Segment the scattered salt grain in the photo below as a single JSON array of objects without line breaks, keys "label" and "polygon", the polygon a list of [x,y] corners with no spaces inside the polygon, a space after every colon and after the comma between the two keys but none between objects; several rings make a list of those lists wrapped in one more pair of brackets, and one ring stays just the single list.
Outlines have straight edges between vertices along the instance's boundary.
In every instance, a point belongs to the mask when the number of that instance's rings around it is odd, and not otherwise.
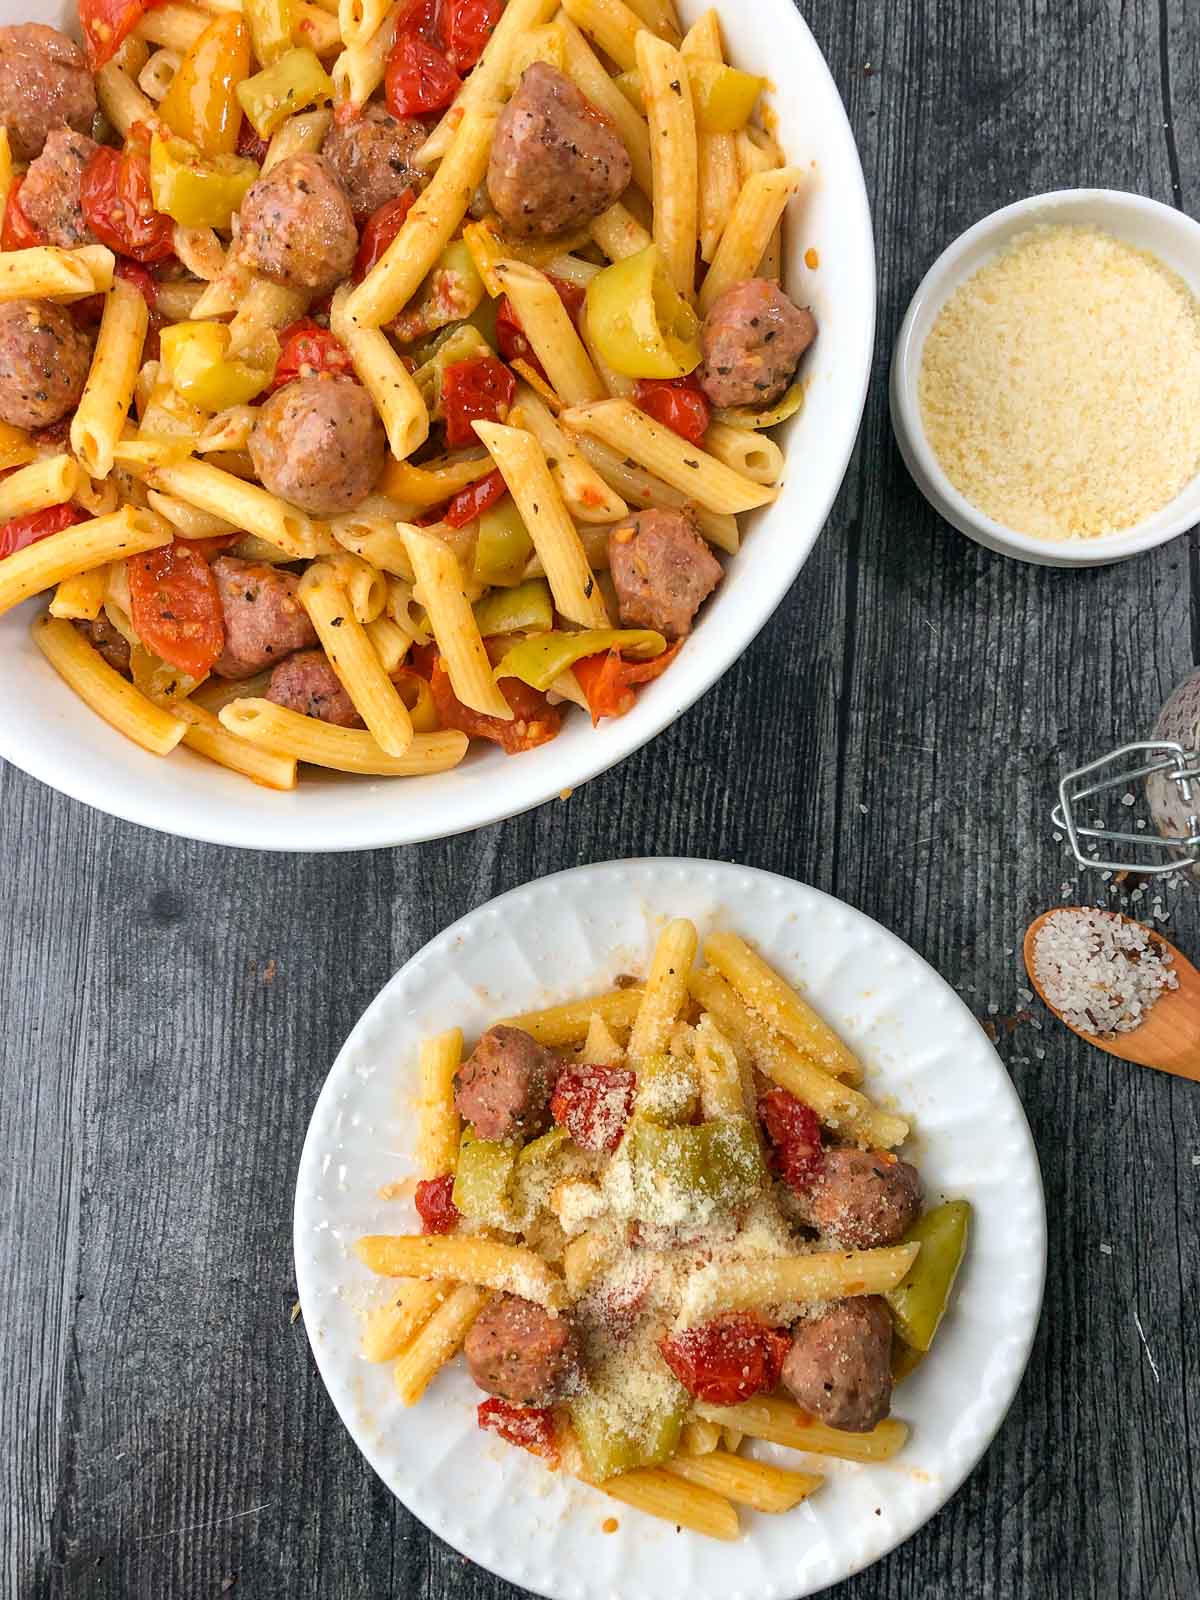
[{"label": "scattered salt grain", "polygon": [[1178,978],[1169,966],[1174,957],[1158,949],[1147,930],[1105,911],[1080,909],[1051,913],[1040,930],[1034,947],[1034,974],[1051,1006],[1075,1029],[1101,1038],[1138,1028],[1164,989],[1178,989]]},{"label": "scattered salt grain", "polygon": [[1111,1245],[1102,1243],[1099,1247],[1101,1253],[1107,1256],[1111,1256],[1113,1253],[1113,1249]]},{"label": "scattered salt grain", "polygon": [[1121,800],[1121,804],[1126,807],[1132,807],[1136,802],[1136,796],[1132,793],[1126,793]]}]

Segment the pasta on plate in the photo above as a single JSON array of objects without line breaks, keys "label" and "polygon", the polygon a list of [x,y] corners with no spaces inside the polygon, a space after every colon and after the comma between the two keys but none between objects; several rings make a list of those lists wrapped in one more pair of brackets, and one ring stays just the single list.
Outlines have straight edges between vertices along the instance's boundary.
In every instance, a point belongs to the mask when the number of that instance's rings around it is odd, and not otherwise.
[{"label": "pasta on plate", "polygon": [[766,431],[799,409],[815,320],[780,289],[782,218],[804,183],[772,138],[763,80],[726,62],[715,11],[682,35],[670,0],[286,0],[79,1],[83,48],[43,25],[0,27],[0,614],[46,594],[32,635],[49,663],[95,712],[145,749],[165,757],[179,744],[271,788],[294,788],[300,766],[410,777],[454,767],[477,739],[519,754],[555,738],[572,706],[595,722],[622,715],[688,644],[695,617],[739,547],[738,517],[777,497],[784,457]]},{"label": "pasta on plate", "polygon": [[[416,1203],[421,1233],[360,1237],[356,1252],[370,1271],[393,1281],[387,1298],[365,1317],[361,1353],[372,1362],[392,1362],[398,1402],[410,1407],[459,1351],[480,1390],[478,1425],[638,1510],[719,1539],[739,1536],[738,1506],[782,1514],[822,1488],[821,1456],[866,1463],[890,1460],[904,1447],[909,1428],[890,1415],[892,1391],[930,1351],[965,1251],[970,1206],[952,1199],[923,1212],[919,1172],[894,1152],[909,1138],[909,1122],[861,1092],[862,1065],[811,1005],[734,932],[714,932],[700,944],[694,924],[677,918],[661,932],[644,981],[493,1024],[467,1057],[458,1027],[426,1039],[419,1052]],[[742,1453],[742,1440],[765,1440],[806,1454],[787,1468]]]}]

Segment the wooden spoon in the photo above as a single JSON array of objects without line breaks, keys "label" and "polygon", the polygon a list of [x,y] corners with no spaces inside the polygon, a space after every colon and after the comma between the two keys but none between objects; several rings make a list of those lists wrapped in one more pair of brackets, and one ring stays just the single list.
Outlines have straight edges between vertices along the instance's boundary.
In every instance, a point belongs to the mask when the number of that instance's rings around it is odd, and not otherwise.
[{"label": "wooden spoon", "polygon": [[[1163,991],[1138,1027],[1106,1040],[1073,1027],[1048,1000],[1034,972],[1034,944],[1043,925],[1054,912],[1047,912],[1030,924],[1024,939],[1023,954],[1029,981],[1049,1010],[1066,1026],[1091,1045],[1119,1059],[1200,1082],[1200,972],[1178,949],[1151,929],[1146,930],[1159,952],[1173,955],[1172,971],[1178,976],[1178,988]],[[1133,920],[1116,913],[1100,912],[1137,926]],[[1096,909],[1060,907],[1054,910],[1087,912]]]}]

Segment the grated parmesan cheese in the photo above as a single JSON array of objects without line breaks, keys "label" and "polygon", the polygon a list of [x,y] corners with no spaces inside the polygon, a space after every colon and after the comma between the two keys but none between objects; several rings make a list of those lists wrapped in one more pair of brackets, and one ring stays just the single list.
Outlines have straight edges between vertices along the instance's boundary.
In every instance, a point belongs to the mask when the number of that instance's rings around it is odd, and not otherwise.
[{"label": "grated parmesan cheese", "polygon": [[952,484],[977,508],[1014,531],[1047,539],[1090,538],[1128,529],[1164,508],[1200,472],[1200,304],[1184,282],[1154,256],[1101,231],[1079,226],[1045,226],[1025,234],[957,289],[942,309],[925,344],[918,387],[926,436]]}]

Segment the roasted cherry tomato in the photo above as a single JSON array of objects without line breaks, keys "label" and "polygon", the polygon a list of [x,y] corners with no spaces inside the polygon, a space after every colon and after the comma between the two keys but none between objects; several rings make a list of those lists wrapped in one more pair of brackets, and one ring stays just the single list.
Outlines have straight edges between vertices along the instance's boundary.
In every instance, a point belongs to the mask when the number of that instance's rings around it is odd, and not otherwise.
[{"label": "roasted cherry tomato", "polygon": [[521,1407],[503,1399],[493,1398],[480,1403],[476,1410],[479,1428],[496,1432],[505,1440],[548,1460],[557,1461],[559,1452],[553,1411],[547,1408]]},{"label": "roasted cherry tomato", "polygon": [[683,644],[681,639],[652,660],[643,662],[625,661],[617,651],[585,658],[575,664],[575,675],[586,696],[594,725],[602,718],[622,716],[631,710],[636,701],[634,687],[659,677],[676,657]]},{"label": "roasted cherry tomato", "polygon": [[203,678],[221,654],[225,637],[223,613],[216,581],[205,559],[181,540],[126,559],[133,629],[145,645],[168,663],[194,678]]},{"label": "roasted cherry tomato", "polygon": [[636,405],[647,414],[691,443],[699,445],[708,428],[711,415],[709,403],[693,376],[678,379],[641,379],[637,381],[634,397]]},{"label": "roasted cherry tomato", "polygon": [[355,282],[360,282],[388,249],[398,233],[417,196],[415,190],[410,188],[378,208],[370,215],[363,227],[352,274]]},{"label": "roasted cherry tomato", "polygon": [[659,1347],[667,1365],[690,1394],[708,1404],[721,1406],[734,1405],[775,1389],[790,1342],[786,1333],[769,1327],[749,1313],[733,1313],[661,1339]]},{"label": "roasted cherry tomato", "polygon": [[385,95],[388,108],[396,118],[423,116],[444,109],[453,101],[461,85],[461,79],[445,55],[435,46],[415,33],[403,33],[396,40],[385,72]]},{"label": "roasted cherry tomato", "polygon": [[43,243],[42,236],[29,220],[20,205],[19,194],[24,178],[24,174],[14,177],[9,190],[4,214],[0,245],[5,251],[34,247]]},{"label": "roasted cherry tomato", "polygon": [[453,1232],[460,1220],[460,1214],[453,1201],[454,1173],[449,1173],[430,1180],[422,1180],[417,1183],[415,1193],[415,1206],[422,1220],[422,1233],[427,1234],[447,1234]]},{"label": "roasted cherry tomato", "polygon": [[79,0],[78,13],[90,70],[94,72],[110,60],[136,26],[145,12],[161,2],[161,0]]},{"label": "roasted cherry tomato", "polygon": [[619,1144],[633,1110],[636,1082],[635,1074],[628,1069],[593,1065],[567,1066],[560,1074],[552,1096],[551,1111],[555,1123],[566,1128],[573,1141],[582,1148],[596,1152],[611,1152]]},{"label": "roasted cherry tomato", "polygon": [[758,1102],[758,1115],[773,1148],[773,1162],[785,1182],[798,1194],[810,1189],[822,1170],[824,1160],[819,1120],[812,1109],[783,1088],[776,1087],[761,1096]]},{"label": "roasted cherry tomato", "polygon": [[243,116],[236,144],[236,154],[251,160],[260,166],[265,158],[268,150],[268,142],[261,137],[247,118]]},{"label": "roasted cherry tomato", "polygon": [[116,252],[146,264],[162,261],[173,252],[173,223],[171,218],[155,210],[152,200],[149,164],[149,137],[143,125],[137,123],[131,131],[123,151],[118,152],[106,146],[99,147],[87,163],[80,181],[80,200],[86,222],[97,239]]},{"label": "roasted cherry tomato", "polygon": [[62,504],[10,520],[0,525],[0,560],[41,540],[84,520],[84,514],[71,504]]},{"label": "roasted cherry tomato", "polygon": [[442,374],[441,405],[445,426],[446,444],[451,449],[477,444],[478,439],[471,425],[474,420],[505,421],[515,398],[517,380],[505,365],[493,357],[483,356],[448,365]]},{"label": "roasted cherry tomato", "polygon": [[[506,360],[524,359],[541,372],[541,367],[525,334],[514,307],[508,296],[502,296],[497,304],[497,346]],[[577,323],[586,298],[585,290],[574,284],[548,273],[550,280],[573,321]]]},{"label": "roasted cherry tomato", "polygon": [[332,332],[308,318],[303,318],[284,329],[280,335],[280,354],[271,386],[275,390],[298,378],[324,374],[355,377],[353,363],[345,348]]},{"label": "roasted cherry tomato", "polygon": [[555,737],[561,728],[562,714],[558,708],[550,706],[544,694],[530,688],[517,679],[506,678],[501,681],[501,691],[514,713],[512,720],[507,721],[476,712],[459,701],[455,695],[440,655],[433,657],[430,673],[430,686],[439,719],[443,727],[459,729],[469,736],[487,739],[499,744],[506,754],[521,753],[545,743]]},{"label": "roasted cherry tomato", "polygon": [[479,59],[501,16],[503,8],[502,0],[446,0],[442,18],[442,28],[447,56],[453,67],[461,74],[469,72]]},{"label": "roasted cherry tomato", "polygon": [[474,520],[500,501],[507,491],[505,481],[499,470],[495,469],[455,495],[448,503],[437,520],[443,521],[453,527],[459,528]]}]

